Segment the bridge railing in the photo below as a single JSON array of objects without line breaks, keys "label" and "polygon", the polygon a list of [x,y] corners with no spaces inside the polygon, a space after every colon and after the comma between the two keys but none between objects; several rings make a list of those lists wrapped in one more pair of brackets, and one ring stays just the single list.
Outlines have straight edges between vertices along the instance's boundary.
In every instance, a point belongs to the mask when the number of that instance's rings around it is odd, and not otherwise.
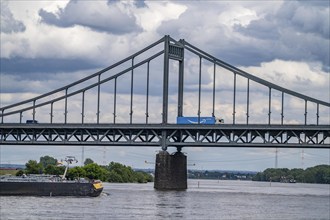
[{"label": "bridge railing", "polygon": [[[327,108],[329,112],[330,103],[310,97],[294,91],[285,88],[260,78],[248,73],[217,58],[211,55],[196,47],[184,40],[177,41],[172,38],[171,37],[171,41],[175,42],[176,45],[180,46],[195,55],[199,58],[199,69],[200,79],[202,74],[201,65],[203,60],[206,60],[213,64],[214,73],[213,78],[213,93],[212,114],[214,117],[215,113],[215,90],[216,68],[220,67],[231,72],[234,76],[233,95],[233,99],[232,101],[233,105],[232,114],[233,118],[232,120],[233,124],[236,124],[236,103],[237,93],[236,95],[237,88],[236,84],[237,80],[237,75],[247,79],[247,88],[246,95],[247,93],[246,112],[246,124],[249,124],[249,119],[250,115],[249,111],[250,107],[250,81],[255,82],[268,88],[268,124],[271,125],[272,105],[272,91],[277,91],[281,93],[281,120],[280,124],[283,125],[284,123],[284,110],[285,112],[284,104],[284,100],[285,96],[289,95],[302,100],[304,103],[304,125],[307,125],[308,111],[308,104],[316,105],[316,119],[315,124],[319,126],[320,110],[320,106]],[[199,81],[198,107],[197,114],[200,118],[201,106],[201,99],[200,101],[201,93],[201,82]]]},{"label": "bridge railing", "polygon": [[[18,116],[19,123],[22,123],[23,113],[32,110],[32,122],[36,121],[36,109],[45,106],[50,106],[50,111],[49,113],[50,117],[49,122],[53,123],[54,110],[53,107],[54,103],[64,100],[64,123],[67,124],[68,104],[68,98],[80,94],[82,95],[82,101],[81,106],[82,110],[81,115],[81,123],[84,123],[85,92],[94,88],[98,88],[97,97],[97,123],[99,123],[100,101],[100,86],[109,81],[113,80],[115,85],[114,93],[116,97],[116,82],[118,77],[126,73],[131,72],[131,76],[132,78],[130,87],[131,91],[131,100],[133,95],[133,70],[145,64],[148,64],[147,69],[149,75],[149,65],[150,61],[156,58],[164,53],[164,49],[158,50],[158,52],[151,51],[156,48],[156,46],[164,42],[164,38],[159,40],[141,50],[126,58],[89,76],[65,86],[47,93],[38,96],[34,98],[29,99],[3,107],[0,107],[0,111],[1,123],[5,123],[5,117],[16,115]],[[131,62],[131,66],[113,74],[110,76],[103,79],[102,80],[101,75],[120,66],[129,61]],[[143,54],[149,50],[153,54],[136,63],[133,62],[137,57]],[[116,123],[116,99],[115,97],[114,106],[114,119],[113,123]],[[94,79],[97,81],[91,84],[84,85],[82,84]],[[70,91],[72,89],[78,85],[83,85],[83,87]],[[130,121],[132,122],[132,101],[131,104],[131,117]],[[56,95],[56,99],[52,97]]]}]

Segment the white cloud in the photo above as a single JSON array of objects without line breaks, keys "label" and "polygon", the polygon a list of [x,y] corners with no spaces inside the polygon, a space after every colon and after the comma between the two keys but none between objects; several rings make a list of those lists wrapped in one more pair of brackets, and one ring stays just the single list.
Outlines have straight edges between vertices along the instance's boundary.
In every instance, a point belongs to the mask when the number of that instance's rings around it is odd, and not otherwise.
[{"label": "white cloud", "polygon": [[330,100],[330,77],[328,73],[323,71],[321,63],[309,63],[303,62],[291,61],[279,60],[277,59],[270,62],[264,62],[259,65],[261,66],[241,67],[242,69],[259,77],[273,83],[293,91],[295,91],[314,98],[322,100],[326,102]]},{"label": "white cloud", "polygon": [[236,6],[238,7],[234,7],[230,10],[227,10],[219,15],[218,18],[218,22],[227,26],[228,27],[232,27],[235,25],[241,25],[245,27],[246,26],[252,21],[258,19],[258,14],[257,16],[256,11],[246,8],[245,8],[241,6]]},{"label": "white cloud", "polygon": [[[29,27],[25,34],[7,35],[3,35],[1,42],[2,46],[1,47],[2,57],[6,57],[8,58],[17,56],[27,58],[81,58],[98,62],[110,59],[108,58],[104,58],[103,54],[110,49],[105,42],[112,42],[111,37],[105,35],[97,32],[90,31],[78,26],[70,28],[64,29],[49,26],[42,24],[36,24],[36,25]],[[113,53],[120,52],[122,51],[113,49]],[[100,45],[107,45],[104,47]]]},{"label": "white cloud", "polygon": [[1,33],[9,33],[20,32],[24,32],[26,28],[23,22],[15,19],[15,18],[10,10],[8,6],[8,2],[6,1],[1,1],[0,4],[1,14]]},{"label": "white cloud", "polygon": [[147,1],[145,2],[147,6],[148,7],[141,8],[136,10],[136,16],[140,24],[144,29],[146,31],[154,31],[161,25],[163,21],[166,21],[174,19],[175,20],[179,18],[179,17],[187,8],[185,5],[172,2],[165,2],[159,1],[161,2],[151,1]]}]

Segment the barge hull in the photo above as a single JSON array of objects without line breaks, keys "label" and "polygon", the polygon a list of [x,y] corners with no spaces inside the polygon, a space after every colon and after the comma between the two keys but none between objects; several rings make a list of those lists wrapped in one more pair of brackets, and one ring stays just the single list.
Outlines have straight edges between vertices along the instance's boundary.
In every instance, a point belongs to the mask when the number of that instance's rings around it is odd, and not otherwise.
[{"label": "barge hull", "polygon": [[96,197],[100,195],[103,189],[104,188],[95,189],[92,183],[67,182],[0,182],[0,196],[87,196]]}]

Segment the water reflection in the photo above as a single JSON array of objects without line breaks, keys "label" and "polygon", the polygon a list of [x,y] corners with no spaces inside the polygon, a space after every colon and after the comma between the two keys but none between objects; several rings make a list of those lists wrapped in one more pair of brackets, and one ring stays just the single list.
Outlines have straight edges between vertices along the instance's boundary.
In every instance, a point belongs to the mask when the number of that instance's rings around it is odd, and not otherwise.
[{"label": "water reflection", "polygon": [[163,191],[155,190],[156,198],[156,202],[155,206],[156,210],[156,216],[158,217],[171,219],[174,218],[184,218],[185,216],[185,210],[187,206],[186,202],[187,196],[187,192],[185,191]]}]

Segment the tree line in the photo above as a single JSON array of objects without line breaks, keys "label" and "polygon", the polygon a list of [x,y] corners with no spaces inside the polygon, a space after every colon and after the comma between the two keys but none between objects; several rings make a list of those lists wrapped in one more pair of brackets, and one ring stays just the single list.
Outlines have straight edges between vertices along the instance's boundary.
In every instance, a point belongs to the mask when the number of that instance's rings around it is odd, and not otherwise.
[{"label": "tree line", "polygon": [[[99,165],[89,158],[87,158],[84,163],[84,166],[76,166],[68,169],[66,177],[68,179],[84,178],[93,179],[98,179],[105,182],[129,183],[136,182],[140,183],[153,182],[153,176],[147,173],[140,171],[134,171],[130,166],[126,166],[122,164],[116,162],[112,162],[105,166]],[[63,175],[65,170],[65,166],[59,166],[60,162],[56,159],[52,157],[47,156],[40,157],[39,163],[35,160],[29,160],[25,165],[26,169],[18,171],[16,175],[19,176],[25,174],[42,174],[59,175]]]},{"label": "tree line", "polygon": [[193,179],[209,179],[228,180],[252,180],[253,176],[255,176],[256,172],[240,171],[223,171],[215,170],[211,171],[205,170],[206,171],[194,170],[189,170],[188,173],[188,178]]},{"label": "tree line", "polygon": [[304,170],[305,169],[300,169],[294,168],[296,169],[279,168],[277,169],[273,168],[269,168],[265,170],[262,172],[257,173],[252,179],[254,181],[262,181],[285,182],[294,182],[307,183],[311,183],[330,184],[330,165],[316,165],[318,166],[311,167]]}]

